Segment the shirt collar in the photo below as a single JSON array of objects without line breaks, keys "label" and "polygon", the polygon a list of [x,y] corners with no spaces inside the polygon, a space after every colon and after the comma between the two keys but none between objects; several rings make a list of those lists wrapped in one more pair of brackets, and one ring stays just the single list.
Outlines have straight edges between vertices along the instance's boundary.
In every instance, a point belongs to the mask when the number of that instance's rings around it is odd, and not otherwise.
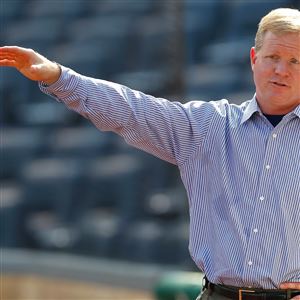
[{"label": "shirt collar", "polygon": [[[244,111],[244,113],[241,120],[241,124],[245,122],[250,119],[250,118],[253,114],[257,112],[261,114],[262,113],[256,100],[256,96],[254,94],[254,96],[250,101]],[[300,105],[299,105],[291,112],[294,114],[299,118],[300,118]]]},{"label": "shirt collar", "polygon": [[244,113],[241,120],[241,124],[242,124],[248,120],[255,112],[261,113],[260,109],[257,103],[255,95],[254,96],[250,101],[244,111]]},{"label": "shirt collar", "polygon": [[299,119],[300,117],[300,104],[294,109],[293,113],[294,111],[294,114],[298,116]]}]

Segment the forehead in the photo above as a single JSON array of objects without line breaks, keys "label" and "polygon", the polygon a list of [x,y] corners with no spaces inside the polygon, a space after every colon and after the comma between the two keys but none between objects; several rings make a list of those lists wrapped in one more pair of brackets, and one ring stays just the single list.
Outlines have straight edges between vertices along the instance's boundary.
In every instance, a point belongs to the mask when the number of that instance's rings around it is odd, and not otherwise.
[{"label": "forehead", "polygon": [[275,34],[269,31],[264,35],[262,47],[262,50],[267,51],[282,51],[290,53],[294,55],[300,56],[300,33],[287,33]]}]

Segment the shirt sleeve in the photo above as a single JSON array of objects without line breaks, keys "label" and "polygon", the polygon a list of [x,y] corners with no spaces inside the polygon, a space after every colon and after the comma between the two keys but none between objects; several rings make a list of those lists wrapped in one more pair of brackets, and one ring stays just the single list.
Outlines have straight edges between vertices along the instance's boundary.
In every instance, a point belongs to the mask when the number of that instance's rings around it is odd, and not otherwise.
[{"label": "shirt sleeve", "polygon": [[145,151],[173,164],[182,164],[203,143],[210,124],[214,111],[213,106],[209,102],[195,101],[184,104],[177,102],[172,102],[162,98],[157,98],[115,83],[83,76],[68,68],[61,66],[62,70],[61,75],[57,82],[49,86],[44,85],[41,81],[39,84],[41,91],[55,98],[57,101],[62,102],[70,109],[75,111],[91,121],[100,131],[112,131],[123,137],[127,143]]}]

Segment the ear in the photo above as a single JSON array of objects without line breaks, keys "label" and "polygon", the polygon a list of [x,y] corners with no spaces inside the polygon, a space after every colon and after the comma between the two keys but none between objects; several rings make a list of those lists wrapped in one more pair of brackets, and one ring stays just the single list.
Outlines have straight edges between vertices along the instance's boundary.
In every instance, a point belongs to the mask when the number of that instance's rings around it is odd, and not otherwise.
[{"label": "ear", "polygon": [[253,69],[253,67],[255,63],[257,58],[255,49],[253,46],[250,51],[250,56],[252,71]]}]

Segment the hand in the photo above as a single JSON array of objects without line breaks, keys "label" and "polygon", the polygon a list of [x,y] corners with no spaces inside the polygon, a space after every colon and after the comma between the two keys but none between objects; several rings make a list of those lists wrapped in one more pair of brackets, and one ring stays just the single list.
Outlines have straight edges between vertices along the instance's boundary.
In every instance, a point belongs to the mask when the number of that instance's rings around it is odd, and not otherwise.
[{"label": "hand", "polygon": [[59,66],[55,63],[49,60],[43,56],[31,49],[23,48],[15,46],[6,46],[4,47],[0,47],[0,66],[14,67],[26,77],[31,80],[38,81],[42,81],[49,85],[53,83],[58,80],[61,71]]},{"label": "hand", "polygon": [[[283,282],[285,283],[281,283],[279,288],[282,289],[293,289],[300,290],[300,282]],[[297,296],[292,298],[290,299],[292,300],[300,300],[300,295]]]}]

